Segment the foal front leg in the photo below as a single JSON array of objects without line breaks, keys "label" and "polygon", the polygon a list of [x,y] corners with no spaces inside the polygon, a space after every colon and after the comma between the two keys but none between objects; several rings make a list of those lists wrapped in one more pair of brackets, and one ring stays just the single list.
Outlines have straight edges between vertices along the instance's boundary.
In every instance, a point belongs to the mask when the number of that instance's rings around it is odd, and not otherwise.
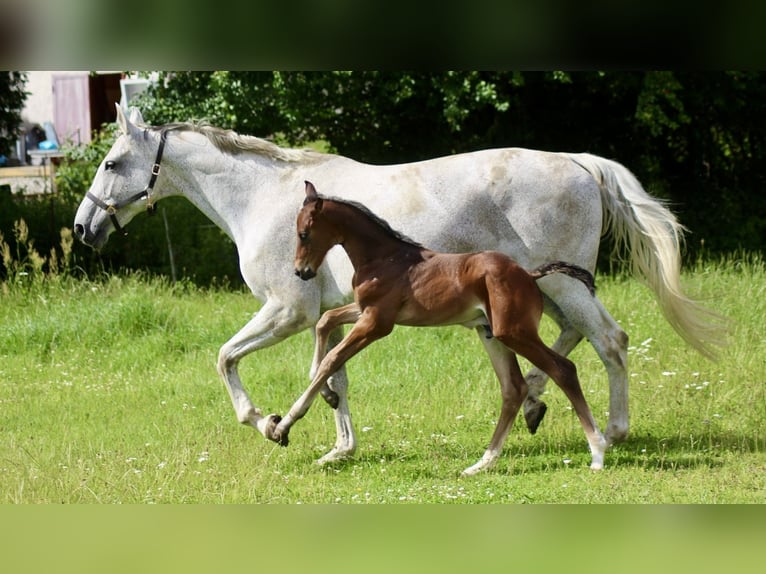
[{"label": "foal front leg", "polygon": [[356,303],[352,303],[344,306],[326,311],[321,317],[317,323],[315,329],[315,346],[311,369],[309,375],[312,380],[315,376],[322,360],[325,357],[331,332],[338,327],[345,324],[355,323],[359,318],[362,312]]},{"label": "foal front leg", "polygon": [[323,358],[310,385],[293,405],[285,416],[269,415],[265,435],[269,438],[283,446],[287,446],[289,430],[296,422],[306,414],[322,386],[327,382],[328,378],[352,357],[374,341],[390,333],[393,325],[382,328],[375,322],[375,313],[367,310],[360,318],[345,338]]}]

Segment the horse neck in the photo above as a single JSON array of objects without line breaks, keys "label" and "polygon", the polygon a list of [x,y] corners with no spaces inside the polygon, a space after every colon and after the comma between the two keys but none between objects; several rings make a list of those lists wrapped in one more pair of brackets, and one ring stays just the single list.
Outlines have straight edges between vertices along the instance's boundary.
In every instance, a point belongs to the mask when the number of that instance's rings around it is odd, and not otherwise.
[{"label": "horse neck", "polygon": [[377,223],[368,218],[365,214],[352,207],[342,204],[333,203],[334,208],[328,211],[331,221],[335,226],[342,241],[341,243],[355,269],[366,263],[379,259],[384,259],[390,257],[392,253],[410,249],[418,249],[420,248],[408,243],[399,238],[392,235]]},{"label": "horse neck", "polygon": [[264,205],[269,203],[268,198],[261,196],[265,192],[278,192],[277,184],[273,184],[280,176],[282,162],[271,161],[254,153],[229,154],[220,150],[203,135],[190,132],[169,135],[166,156],[162,169],[167,175],[167,192],[163,195],[180,195],[185,197],[238,244],[253,227],[252,222],[243,217],[243,213],[250,211],[249,207],[253,201],[261,201]]}]

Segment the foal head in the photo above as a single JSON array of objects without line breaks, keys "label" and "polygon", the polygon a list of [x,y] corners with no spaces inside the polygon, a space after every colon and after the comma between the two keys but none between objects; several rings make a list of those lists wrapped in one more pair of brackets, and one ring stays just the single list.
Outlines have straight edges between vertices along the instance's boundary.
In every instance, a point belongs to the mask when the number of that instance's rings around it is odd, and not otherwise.
[{"label": "foal head", "polygon": [[323,215],[324,201],[317,193],[315,188],[311,182],[306,181],[306,197],[297,218],[297,230],[298,240],[295,258],[295,272],[302,280],[307,280],[316,276],[318,270],[330,248],[342,241],[337,229]]}]

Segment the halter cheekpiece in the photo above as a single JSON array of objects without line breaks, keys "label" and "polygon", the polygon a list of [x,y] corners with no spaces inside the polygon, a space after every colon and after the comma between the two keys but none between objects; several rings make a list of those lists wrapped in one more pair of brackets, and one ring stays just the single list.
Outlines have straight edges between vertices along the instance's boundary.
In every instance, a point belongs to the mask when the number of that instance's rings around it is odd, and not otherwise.
[{"label": "halter cheekpiece", "polygon": [[132,203],[142,200],[146,200],[146,210],[150,215],[154,214],[156,210],[156,205],[151,201],[150,193],[153,189],[160,171],[160,165],[162,158],[166,141],[167,133],[167,129],[161,129],[160,141],[154,164],[152,165],[150,178],[148,184],[145,189],[120,201],[111,203],[107,203],[94,195],[89,190],[85,196],[100,208],[107,212],[116,231],[120,232],[124,235],[128,234],[120,225],[116,215],[118,210]]}]

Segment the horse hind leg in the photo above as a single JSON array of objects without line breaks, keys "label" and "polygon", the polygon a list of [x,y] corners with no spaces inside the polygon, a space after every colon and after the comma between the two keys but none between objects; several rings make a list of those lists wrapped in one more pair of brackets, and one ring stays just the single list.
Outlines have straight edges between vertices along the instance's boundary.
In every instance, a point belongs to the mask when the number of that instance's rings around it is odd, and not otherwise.
[{"label": "horse hind leg", "polygon": [[493,466],[501,454],[502,448],[527,392],[527,387],[522,374],[515,354],[498,340],[494,338],[487,338],[484,329],[480,327],[476,329],[489,356],[501,386],[502,405],[500,414],[490,443],[482,457],[477,463],[467,468],[462,472],[462,476],[472,476]]}]

